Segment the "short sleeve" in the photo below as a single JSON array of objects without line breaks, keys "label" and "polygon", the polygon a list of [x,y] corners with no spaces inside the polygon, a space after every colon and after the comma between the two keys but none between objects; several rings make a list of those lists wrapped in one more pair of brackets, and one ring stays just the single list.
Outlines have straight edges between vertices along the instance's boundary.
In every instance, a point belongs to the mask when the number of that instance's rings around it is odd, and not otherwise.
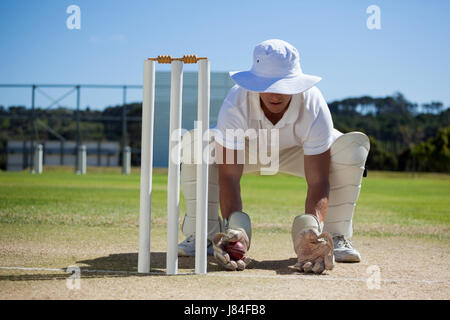
[{"label": "short sleeve", "polygon": [[326,102],[319,90],[318,89],[313,92],[310,102],[312,105],[311,107],[317,112],[306,139],[303,144],[304,155],[315,155],[320,154],[328,150],[331,146],[334,140],[333,131],[333,123],[330,111]]},{"label": "short sleeve", "polygon": [[246,118],[242,110],[239,106],[233,105],[230,101],[226,99],[223,104],[220,110],[218,115],[217,124],[215,130],[214,137],[217,142],[223,146],[228,149],[237,150],[241,150],[245,149],[245,141],[239,141],[239,139],[235,139],[234,135],[226,134],[234,131],[240,129],[245,131],[247,128],[247,123]]}]

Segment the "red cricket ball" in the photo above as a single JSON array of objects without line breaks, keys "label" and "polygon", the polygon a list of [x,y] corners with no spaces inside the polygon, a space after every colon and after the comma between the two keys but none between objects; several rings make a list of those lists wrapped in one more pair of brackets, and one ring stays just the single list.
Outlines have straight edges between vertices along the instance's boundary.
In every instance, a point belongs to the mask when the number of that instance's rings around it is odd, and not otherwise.
[{"label": "red cricket ball", "polygon": [[231,259],[235,260],[236,261],[242,259],[242,258],[246,252],[245,246],[240,242],[234,242],[232,243],[228,243],[225,247],[225,249],[229,255]]}]

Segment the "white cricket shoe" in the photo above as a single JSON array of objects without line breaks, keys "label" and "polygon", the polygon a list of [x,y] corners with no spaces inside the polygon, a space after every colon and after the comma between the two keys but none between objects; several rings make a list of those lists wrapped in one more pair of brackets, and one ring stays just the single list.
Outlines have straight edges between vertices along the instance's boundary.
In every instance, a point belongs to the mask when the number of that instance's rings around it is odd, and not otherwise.
[{"label": "white cricket shoe", "polygon": [[[195,256],[195,235],[190,235],[190,236],[185,239],[185,240],[178,244],[178,256]],[[209,239],[207,242],[207,255],[213,256],[213,248],[212,243]]]},{"label": "white cricket shoe", "polygon": [[335,261],[338,262],[360,262],[361,258],[360,254],[353,246],[350,240],[341,235],[342,236],[337,236],[333,237],[334,251]]}]

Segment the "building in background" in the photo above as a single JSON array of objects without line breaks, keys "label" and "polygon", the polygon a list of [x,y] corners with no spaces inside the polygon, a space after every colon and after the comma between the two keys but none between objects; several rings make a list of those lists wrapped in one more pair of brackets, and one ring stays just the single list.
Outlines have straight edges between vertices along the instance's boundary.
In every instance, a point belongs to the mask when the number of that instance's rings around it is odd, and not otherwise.
[{"label": "building in background", "polygon": [[[102,166],[106,167],[119,166],[120,142],[87,141],[82,144],[86,146],[86,160],[87,166]],[[76,141],[67,141],[63,142],[57,141],[41,141],[43,148],[43,166],[76,166]],[[7,171],[20,171],[25,169],[30,166],[30,162],[31,141],[8,141],[7,146]]]}]

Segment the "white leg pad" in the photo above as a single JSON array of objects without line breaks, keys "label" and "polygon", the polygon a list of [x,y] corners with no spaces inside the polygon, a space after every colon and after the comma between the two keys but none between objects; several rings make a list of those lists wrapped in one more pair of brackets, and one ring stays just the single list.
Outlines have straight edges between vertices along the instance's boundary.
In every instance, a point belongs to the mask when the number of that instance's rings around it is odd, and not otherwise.
[{"label": "white leg pad", "polygon": [[343,235],[348,238],[352,237],[353,231],[352,222],[354,210],[360,193],[362,177],[364,171],[364,167],[370,147],[369,139],[365,134],[358,132],[352,132],[343,135],[336,139],[331,148],[331,161],[329,181],[330,187],[329,199],[327,213],[324,224],[324,231],[329,233],[333,236],[338,235]]},{"label": "white leg pad", "polygon": [[[196,198],[197,166],[194,161],[194,141],[196,136],[193,129],[189,135],[183,136],[182,147],[185,148],[191,148],[191,159],[187,163],[183,162],[181,167],[180,180],[180,187],[185,200],[186,208],[186,214],[183,221],[182,228],[182,232],[187,237],[196,233]],[[216,164],[210,164],[208,170],[209,177],[208,190],[208,239],[212,240],[215,234],[223,231],[223,225],[222,220],[219,216],[219,196],[218,173],[218,168]],[[187,136],[191,139],[186,139]]]}]

